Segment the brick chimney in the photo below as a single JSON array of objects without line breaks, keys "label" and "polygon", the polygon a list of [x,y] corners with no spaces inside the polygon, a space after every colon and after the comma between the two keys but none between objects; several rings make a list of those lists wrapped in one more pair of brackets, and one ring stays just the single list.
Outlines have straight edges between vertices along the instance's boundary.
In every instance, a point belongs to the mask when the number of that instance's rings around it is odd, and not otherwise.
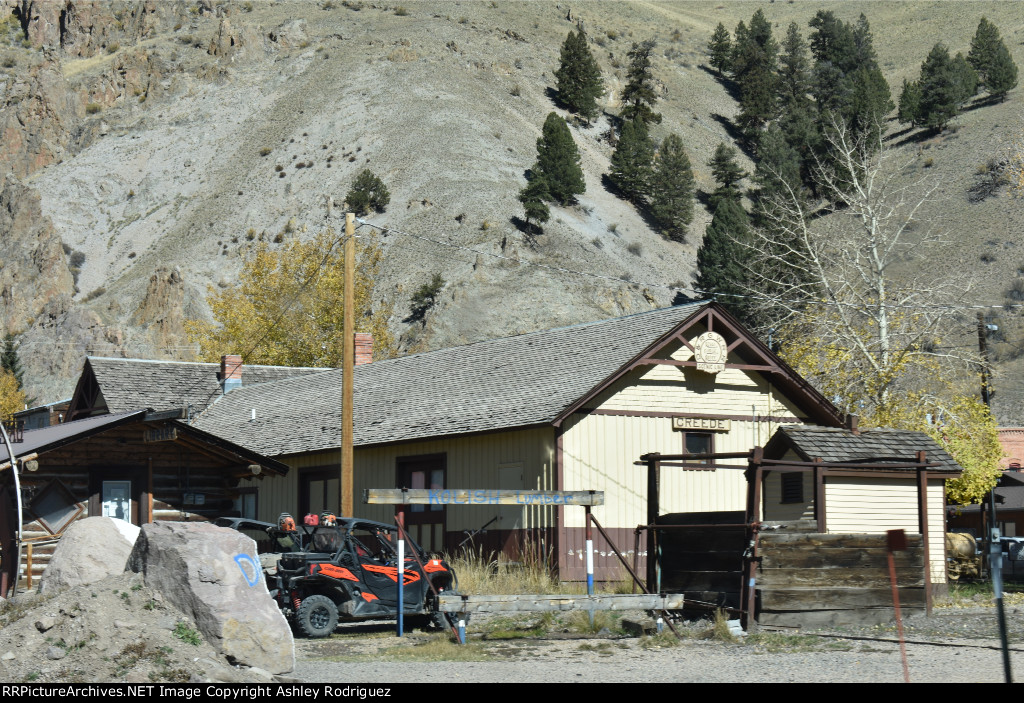
[{"label": "brick chimney", "polygon": [[355,333],[354,337],[355,353],[354,365],[370,364],[373,359],[373,336],[369,333]]},{"label": "brick chimney", "polygon": [[219,376],[224,394],[242,385],[242,373],[243,367],[241,355],[224,355],[221,359],[221,367]]}]

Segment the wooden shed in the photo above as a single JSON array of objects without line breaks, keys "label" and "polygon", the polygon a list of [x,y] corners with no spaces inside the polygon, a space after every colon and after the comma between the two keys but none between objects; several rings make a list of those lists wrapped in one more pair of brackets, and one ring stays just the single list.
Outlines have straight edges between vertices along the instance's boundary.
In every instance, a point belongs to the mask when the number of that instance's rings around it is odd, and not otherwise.
[{"label": "wooden shed", "polygon": [[[23,508],[22,539],[32,557],[31,579],[40,576],[58,539],[75,519],[101,514],[138,525],[157,520],[189,521],[211,519],[236,509],[238,504],[257,498],[254,489],[238,485],[242,477],[286,476],[288,466],[193,427],[177,422],[180,412],[138,410],[92,417],[24,432],[12,448],[17,460]],[[8,452],[0,441],[0,476],[4,497],[0,502],[0,559],[5,581],[0,593],[13,583],[17,560],[9,557],[14,553],[13,541],[17,523],[13,473]]]}]

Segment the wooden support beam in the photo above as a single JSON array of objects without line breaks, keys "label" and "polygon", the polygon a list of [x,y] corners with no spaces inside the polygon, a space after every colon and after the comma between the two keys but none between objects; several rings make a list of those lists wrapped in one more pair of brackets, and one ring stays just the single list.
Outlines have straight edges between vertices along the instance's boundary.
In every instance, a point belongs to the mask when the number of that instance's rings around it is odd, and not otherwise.
[{"label": "wooden support beam", "polygon": [[546,505],[598,506],[604,504],[604,491],[556,491],[505,489],[364,489],[364,503],[371,504],[404,505],[519,505],[539,506]]},{"label": "wooden support beam", "polygon": [[438,598],[438,610],[442,612],[464,613],[525,612],[627,610],[675,610],[684,608],[684,598],[682,594],[616,594],[587,596],[559,595],[478,595],[468,596],[452,595],[442,592]]}]

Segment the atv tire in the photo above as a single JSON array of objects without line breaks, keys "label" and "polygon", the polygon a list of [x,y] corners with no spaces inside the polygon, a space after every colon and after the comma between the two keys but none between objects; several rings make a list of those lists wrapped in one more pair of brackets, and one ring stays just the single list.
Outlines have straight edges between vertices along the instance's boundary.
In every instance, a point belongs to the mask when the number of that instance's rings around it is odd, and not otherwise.
[{"label": "atv tire", "polygon": [[326,637],[332,634],[338,624],[338,609],[334,602],[325,595],[311,595],[302,601],[294,617],[296,627],[299,633],[306,637],[313,638],[319,638]]}]

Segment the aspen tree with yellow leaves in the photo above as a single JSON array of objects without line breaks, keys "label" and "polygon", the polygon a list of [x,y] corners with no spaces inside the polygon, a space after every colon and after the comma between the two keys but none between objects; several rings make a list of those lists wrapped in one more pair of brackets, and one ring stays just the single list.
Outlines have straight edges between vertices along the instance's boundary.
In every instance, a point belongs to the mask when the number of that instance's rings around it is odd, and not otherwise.
[{"label": "aspen tree with yellow leaves", "polygon": [[963,478],[947,483],[949,500],[962,503],[977,502],[999,476],[1001,452],[993,416],[977,396],[979,359],[963,344],[944,343],[943,337],[961,329],[961,338],[975,329],[972,317],[963,310],[972,283],[967,275],[935,276],[934,268],[913,265],[944,246],[944,232],[935,231],[926,211],[938,184],[934,180],[912,178],[913,169],[896,162],[881,140],[882,130],[870,130],[859,136],[841,121],[832,124],[828,134],[829,154],[816,168],[817,190],[828,199],[810,203],[798,184],[784,181],[762,212],[762,224],[747,241],[749,290],[762,298],[760,314],[780,344],[780,355],[844,411],[860,416],[862,427],[879,426],[927,431],[965,467]]},{"label": "aspen tree with yellow leaves", "polygon": [[23,410],[26,402],[26,398],[25,394],[21,389],[17,379],[12,373],[4,369],[0,369],[0,421],[10,420],[13,413]]},{"label": "aspen tree with yellow leaves", "polygon": [[[275,251],[262,241],[245,261],[236,284],[222,290],[211,287],[207,298],[214,321],[191,320],[186,323],[186,331],[193,342],[198,343],[202,359],[215,360],[225,353],[242,354],[245,363],[274,365],[340,367],[342,357],[344,266],[342,238],[329,229],[307,241],[294,240]],[[380,267],[382,252],[375,239],[362,237],[356,241],[355,330],[374,334],[374,358],[390,357],[394,352],[394,342],[387,325],[392,306],[374,301],[374,283]]]}]

